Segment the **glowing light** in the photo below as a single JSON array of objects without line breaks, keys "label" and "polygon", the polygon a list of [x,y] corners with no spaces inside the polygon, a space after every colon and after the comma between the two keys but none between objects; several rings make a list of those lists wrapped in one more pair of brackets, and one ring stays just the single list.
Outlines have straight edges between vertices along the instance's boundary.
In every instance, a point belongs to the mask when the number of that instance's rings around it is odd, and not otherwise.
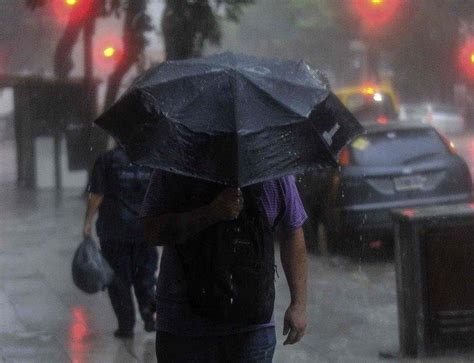
[{"label": "glowing light", "polygon": [[375,93],[375,89],[372,87],[366,87],[362,89],[362,93],[366,95],[374,95]]},{"label": "glowing light", "polygon": [[386,125],[387,124],[389,120],[385,115],[380,115],[382,116],[378,116],[376,120],[377,123],[382,125]]},{"label": "glowing light", "polygon": [[461,47],[459,52],[458,59],[458,63],[461,71],[470,81],[474,81],[474,38],[468,38]]},{"label": "glowing light", "polygon": [[101,73],[107,73],[112,72],[116,65],[120,62],[124,55],[124,47],[122,38],[112,29],[104,36],[97,36],[96,39],[94,49],[94,62],[96,66],[97,71]]},{"label": "glowing light", "polygon": [[374,101],[379,102],[380,102],[384,99],[383,98],[382,94],[377,92],[378,93],[375,93],[373,97]]},{"label": "glowing light", "polygon": [[103,53],[106,58],[110,58],[114,56],[116,53],[116,49],[113,47],[108,47],[104,49]]},{"label": "glowing light", "polygon": [[416,215],[416,211],[413,209],[406,209],[402,211],[402,215],[403,215],[407,217],[414,217]]},{"label": "glowing light", "polygon": [[339,164],[342,166],[348,166],[351,162],[351,155],[348,147],[346,147],[340,152],[339,157]]},{"label": "glowing light", "polygon": [[353,13],[360,18],[363,28],[367,35],[383,34],[382,28],[392,22],[400,12],[400,10],[403,6],[404,2],[403,0],[392,0],[388,1],[384,0],[350,0]]},{"label": "glowing light", "polygon": [[87,17],[91,15],[91,11],[94,7],[95,0],[51,0],[48,2],[48,6],[53,15],[55,20],[59,23],[64,25],[70,22],[77,23],[84,21]]}]

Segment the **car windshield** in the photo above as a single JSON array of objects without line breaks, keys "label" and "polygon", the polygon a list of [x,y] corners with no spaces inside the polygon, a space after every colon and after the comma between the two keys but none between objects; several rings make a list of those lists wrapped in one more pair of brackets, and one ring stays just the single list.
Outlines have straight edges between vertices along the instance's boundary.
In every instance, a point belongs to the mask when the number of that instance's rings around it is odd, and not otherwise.
[{"label": "car windshield", "polygon": [[406,115],[409,116],[417,117],[425,115],[428,111],[427,107],[426,106],[416,105],[412,105],[408,106],[405,106],[404,110],[405,110]]},{"label": "car windshield", "polygon": [[440,137],[434,130],[398,130],[396,131],[390,131],[371,133],[357,139],[352,144],[353,158],[355,165],[373,166],[408,165],[416,162],[420,162],[448,153],[447,149]]},{"label": "car windshield", "polygon": [[354,115],[358,119],[362,121],[368,121],[377,119],[380,116],[384,116],[390,118],[396,117],[396,112],[391,97],[386,93],[377,93],[371,94],[356,94],[352,95],[347,98],[347,107]]}]

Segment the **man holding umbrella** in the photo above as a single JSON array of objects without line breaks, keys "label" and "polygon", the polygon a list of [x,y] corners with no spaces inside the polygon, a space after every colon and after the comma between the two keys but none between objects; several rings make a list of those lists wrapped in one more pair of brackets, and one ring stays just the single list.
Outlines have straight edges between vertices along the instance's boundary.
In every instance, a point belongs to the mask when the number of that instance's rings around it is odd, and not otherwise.
[{"label": "man holding umbrella", "polygon": [[227,53],[206,58],[166,62],[148,71],[135,82],[125,95],[95,122],[120,141],[133,161],[157,168],[152,178],[142,209],[147,240],[153,245],[165,245],[157,287],[157,356],[159,362],[271,362],[275,348],[274,309],[276,267],[274,257],[274,237],[278,236],[282,263],[290,289],[291,299],[284,321],[285,344],[293,344],[300,340],[306,328],[306,252],[302,226],[306,218],[292,175],[306,170],[337,165],[337,154],[348,142],[362,131],[362,127],[329,90],[324,78],[304,62],[261,59]]},{"label": "man holding umbrella", "polygon": [[[165,172],[155,171],[146,198],[142,212],[145,216],[145,229],[147,239],[154,244],[165,245],[157,291],[158,306],[157,315],[157,354],[159,362],[185,362],[189,361],[204,362],[271,362],[276,342],[273,314],[273,293],[264,293],[265,288],[273,287],[273,230],[279,234],[281,258],[291,292],[291,303],[285,314],[284,335],[288,334],[284,344],[294,344],[303,337],[306,326],[306,252],[302,226],[306,218],[293,177],[285,177],[255,185],[240,192],[238,188],[223,188],[214,184]],[[254,305],[241,302],[246,311],[238,307],[235,313],[218,313],[221,298],[216,291],[208,293],[214,295],[210,301],[203,300],[213,307],[210,313],[195,303],[195,297],[186,289],[195,290],[190,284],[200,284],[188,275],[188,269],[199,275],[200,270],[184,262],[187,251],[204,264],[212,264],[202,251],[195,251],[195,246],[206,242],[206,231],[213,234],[217,244],[232,244],[244,250],[239,244],[247,242],[243,228],[237,233],[220,233],[216,225],[242,220],[238,225],[245,226],[244,218],[252,220],[250,209],[257,204],[256,210],[263,213],[257,217],[263,220],[262,227],[256,231],[263,242],[269,246],[265,260],[269,260],[272,268],[270,278],[265,281],[265,276],[257,277],[269,286],[262,286],[262,297],[270,307],[265,317],[251,311]],[[214,264],[212,275],[201,274],[199,278],[208,280],[218,276],[220,268]],[[241,291],[231,295],[238,302]],[[238,268],[229,268],[234,274],[238,275]],[[205,202],[197,207],[196,198]],[[216,253],[219,258],[226,259],[225,254]],[[192,193],[200,198],[189,197]],[[232,282],[228,280],[231,291]]]}]

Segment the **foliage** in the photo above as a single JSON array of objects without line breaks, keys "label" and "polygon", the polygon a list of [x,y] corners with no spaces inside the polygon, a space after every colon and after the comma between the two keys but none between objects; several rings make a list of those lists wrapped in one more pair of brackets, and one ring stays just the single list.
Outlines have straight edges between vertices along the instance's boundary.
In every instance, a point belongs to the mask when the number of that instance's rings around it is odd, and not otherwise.
[{"label": "foliage", "polygon": [[[162,20],[162,30],[168,59],[181,59],[200,55],[206,42],[218,44],[221,38],[219,23],[220,14],[233,21],[237,21],[244,5],[251,4],[255,0],[166,0],[166,6]],[[121,81],[132,65],[138,62],[147,45],[145,33],[153,29],[151,19],[145,11],[149,0],[96,0],[91,3],[95,6],[91,12],[91,16],[102,17],[125,14],[123,35],[124,43],[124,55],[109,78],[105,106],[109,106],[116,98]],[[79,22],[73,20],[73,13],[61,39],[56,49],[55,60],[55,74],[62,78],[67,77],[73,66],[71,56],[72,50],[78,39],[79,33],[86,25],[88,19],[86,18]],[[50,0],[25,0],[27,6],[33,10],[46,4]]]},{"label": "foliage", "polygon": [[219,14],[223,14],[228,19],[234,21],[238,21],[243,6],[253,3],[255,0],[196,0],[192,1],[186,0],[167,0],[162,19],[162,32],[163,34],[167,59],[182,59],[201,56],[205,43],[219,44],[222,35],[219,23]]},{"label": "foliage", "polygon": [[239,28],[230,25],[226,26],[226,37],[228,48],[262,56],[297,59],[304,59],[317,68],[337,74],[339,79],[343,77],[348,67],[350,52],[348,44],[352,38],[340,24],[337,3],[344,0],[259,0],[253,7],[249,8],[241,19]]},{"label": "foliage", "polygon": [[332,59],[330,63],[340,78],[345,78],[341,72],[355,69],[343,59],[354,59],[354,54],[343,50],[349,48],[349,41],[360,38],[368,48],[368,58],[375,57],[374,63],[380,65],[381,61],[390,64],[394,75],[394,83],[401,92],[402,97],[411,101],[431,99],[448,101],[452,95],[455,82],[462,77],[458,69],[457,60],[461,38],[459,32],[462,21],[472,24],[474,17],[474,2],[467,0],[427,0],[405,1],[392,22],[379,29],[375,29],[370,33],[363,33],[360,20],[355,17],[347,3],[341,0],[288,0],[289,4],[297,11],[298,21],[294,23],[299,30],[299,42],[307,38],[307,45],[314,44],[312,49],[322,49],[329,54],[325,61]]}]

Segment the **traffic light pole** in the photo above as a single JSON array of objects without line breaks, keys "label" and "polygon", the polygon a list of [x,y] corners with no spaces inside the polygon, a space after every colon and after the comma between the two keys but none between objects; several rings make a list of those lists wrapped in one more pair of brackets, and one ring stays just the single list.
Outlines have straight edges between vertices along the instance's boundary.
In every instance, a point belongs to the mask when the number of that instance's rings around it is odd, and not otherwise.
[{"label": "traffic light pole", "polygon": [[[84,82],[85,104],[84,110],[88,111],[86,116],[88,120],[93,120],[96,116],[97,111],[96,90],[94,79],[94,70],[93,47],[93,39],[95,31],[96,14],[95,9],[86,22],[83,30],[84,40]],[[89,127],[89,143],[92,143],[92,131]],[[89,177],[90,170],[87,170],[88,176]]]},{"label": "traffic light pole", "polygon": [[365,82],[369,81],[375,82],[379,82],[378,69],[378,52],[371,43],[372,42],[365,40],[364,63],[364,73],[363,78]]},{"label": "traffic light pole", "polygon": [[84,78],[85,86],[86,90],[90,90],[93,82],[93,38],[95,31],[95,15],[91,15],[87,21],[84,28]]}]

